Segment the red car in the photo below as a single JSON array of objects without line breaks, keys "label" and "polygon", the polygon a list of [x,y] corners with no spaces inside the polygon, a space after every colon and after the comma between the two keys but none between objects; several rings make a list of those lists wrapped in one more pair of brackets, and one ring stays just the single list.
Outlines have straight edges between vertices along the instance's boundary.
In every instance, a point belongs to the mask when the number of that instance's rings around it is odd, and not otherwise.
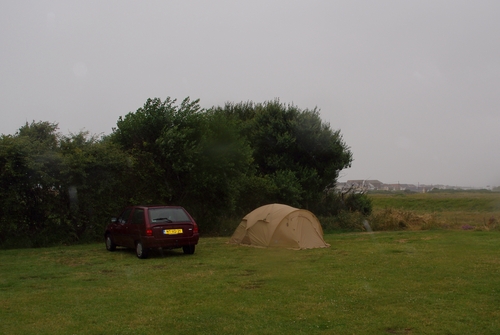
[{"label": "red car", "polygon": [[111,222],[107,227],[104,235],[107,250],[114,251],[117,246],[132,248],[136,249],[136,254],[138,258],[147,258],[149,249],[156,248],[162,248],[169,249],[182,248],[185,254],[193,254],[199,239],[198,227],[195,221],[183,207],[177,206],[133,206],[125,209],[118,218],[112,218]]}]

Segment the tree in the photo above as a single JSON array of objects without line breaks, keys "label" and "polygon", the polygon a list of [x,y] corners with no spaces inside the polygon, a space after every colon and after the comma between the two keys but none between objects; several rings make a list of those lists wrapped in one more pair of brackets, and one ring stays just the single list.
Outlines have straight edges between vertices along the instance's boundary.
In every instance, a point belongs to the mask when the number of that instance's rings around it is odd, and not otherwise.
[{"label": "tree", "polygon": [[156,203],[178,201],[182,200],[182,191],[184,187],[185,177],[193,166],[193,159],[197,154],[196,143],[200,140],[201,133],[197,130],[202,120],[198,100],[192,101],[187,97],[178,107],[175,100],[169,97],[162,101],[158,98],[148,99],[145,104],[134,113],[130,112],[124,118],[120,117],[115,128],[109,138],[112,142],[117,144],[134,158],[134,168],[136,179],[133,184],[135,189],[134,200],[139,202]]},{"label": "tree", "polygon": [[[167,129],[160,141],[164,154],[172,163],[172,170],[174,178],[171,183],[178,186],[174,193],[178,202],[188,207],[205,229],[216,230],[217,218],[234,215],[236,210],[243,182],[251,168],[251,150],[249,146],[241,136],[237,127],[232,121],[210,112],[205,112],[195,128],[186,127],[178,128],[173,132]],[[197,133],[197,137],[189,137],[190,133]]]},{"label": "tree", "polygon": [[9,246],[45,246],[56,243],[68,243],[85,238],[94,239],[102,234],[105,225],[118,206],[124,206],[126,202],[126,179],[130,174],[128,156],[115,145],[84,132],[67,136],[60,135],[57,131],[57,124],[46,122],[33,122],[20,128],[14,136],[0,136],[0,245]]},{"label": "tree", "polygon": [[59,137],[57,131],[57,124],[46,122],[33,122],[20,128],[14,136],[3,135],[0,139],[0,243],[5,243],[7,237],[31,241],[34,246],[44,245],[46,236],[43,231],[50,230],[56,219],[53,214],[58,206],[57,196],[59,171],[61,166],[61,159],[56,150]]},{"label": "tree", "polygon": [[339,131],[333,131],[327,123],[322,122],[318,109],[302,110],[295,106],[282,104],[279,100],[258,104],[254,104],[249,102],[237,104],[227,104],[222,108],[217,108],[218,112],[229,118],[237,119],[243,132],[252,148],[258,176],[272,182],[275,186],[268,189],[274,189],[273,200],[313,210],[323,208],[317,205],[322,201],[324,189],[336,183],[339,171],[350,166],[352,159],[352,155],[348,147],[344,142]]},{"label": "tree", "polygon": [[143,107],[118,119],[117,126],[109,136],[99,138],[86,132],[63,136],[57,132],[57,124],[46,122],[27,123],[13,136],[0,136],[0,245],[30,242],[32,246],[99,238],[109,218],[124,206],[130,204],[169,204],[185,206],[198,222],[203,232],[218,232],[221,220],[240,216],[259,206],[270,203],[283,203],[311,210],[317,214],[334,214],[340,209],[357,210],[369,213],[372,205],[363,198],[352,197],[339,204],[326,191],[335,184],[340,170],[351,165],[352,155],[339,132],[331,129],[329,124],[322,122],[318,110],[302,110],[295,106],[282,104],[279,100],[256,104],[249,102],[202,109],[198,100],[185,99],[180,103],[168,97],[164,100],[157,98],[147,100]]},{"label": "tree", "polygon": [[99,139],[95,136],[91,136],[87,131],[62,137],[60,145],[60,151],[64,167],[61,171],[60,194],[61,211],[59,215],[65,223],[67,233],[74,239],[79,240],[83,238],[92,239],[100,237],[110,217],[116,215],[118,210],[128,204],[131,194],[130,180],[132,175],[131,158],[116,145],[109,141]]},{"label": "tree", "polygon": [[245,178],[251,164],[251,152],[250,148],[240,133],[236,123],[214,112],[201,110],[197,100],[193,101],[186,97],[180,105],[175,105],[176,101],[168,98],[164,101],[156,98],[147,100],[146,104],[136,112],[127,114],[125,118],[120,118],[110,139],[129,152],[134,158],[136,175],[139,181],[133,185],[141,185],[139,199],[147,203],[162,203],[183,205],[192,213],[203,228],[212,229],[215,222],[214,219],[224,213],[233,213],[236,207],[237,200],[241,187],[241,180]]}]

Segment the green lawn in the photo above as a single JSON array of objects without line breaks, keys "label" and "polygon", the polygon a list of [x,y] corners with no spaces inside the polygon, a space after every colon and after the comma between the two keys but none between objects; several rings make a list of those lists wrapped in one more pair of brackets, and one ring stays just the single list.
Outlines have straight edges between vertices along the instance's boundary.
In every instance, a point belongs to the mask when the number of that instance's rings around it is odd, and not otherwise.
[{"label": "green lawn", "polygon": [[315,334],[500,334],[500,233],[480,231],[439,231],[332,234],[324,236],[331,248],[299,251],[243,247],[226,244],[227,238],[202,238],[194,255],[183,255],[181,251],[155,253],[147,260],[138,260],[133,251],[123,249],[110,253],[100,244],[38,249],[0,250],[0,334]]}]

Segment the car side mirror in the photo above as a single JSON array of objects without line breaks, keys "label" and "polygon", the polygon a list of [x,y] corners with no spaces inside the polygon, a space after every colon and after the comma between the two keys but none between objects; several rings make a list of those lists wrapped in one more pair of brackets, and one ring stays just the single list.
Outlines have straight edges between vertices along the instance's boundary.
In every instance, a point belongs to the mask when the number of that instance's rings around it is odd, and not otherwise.
[{"label": "car side mirror", "polygon": [[111,223],[115,223],[119,220],[115,217],[112,217],[111,219]]}]

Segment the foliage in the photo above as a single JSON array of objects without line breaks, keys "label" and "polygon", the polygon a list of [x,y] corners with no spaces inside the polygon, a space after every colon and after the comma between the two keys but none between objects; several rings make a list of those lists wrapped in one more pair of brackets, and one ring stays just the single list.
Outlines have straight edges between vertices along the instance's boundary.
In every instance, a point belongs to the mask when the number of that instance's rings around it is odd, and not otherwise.
[{"label": "foliage", "polygon": [[[274,194],[269,198],[275,201],[316,211],[326,206],[322,201],[324,188],[335,184],[339,171],[350,166],[352,159],[352,155],[348,147],[344,142],[339,131],[333,131],[327,123],[322,122],[318,110],[301,110],[293,105],[286,105],[277,100],[255,104],[251,102],[235,104],[228,103],[222,108],[216,108],[214,112],[223,114],[227,119],[236,119],[241,128],[241,132],[250,144],[253,152],[253,158],[256,168],[256,176],[274,185],[266,189],[274,189]],[[256,207],[249,203],[250,209]]]},{"label": "foliage", "polygon": [[64,216],[69,227],[70,233],[76,240],[87,239],[94,240],[102,235],[102,231],[112,215],[116,215],[116,208],[122,207],[127,204],[126,199],[123,195],[130,194],[130,190],[125,181],[130,179],[131,172],[130,167],[131,159],[112,143],[98,140],[95,136],[90,136],[85,131],[62,138],[60,145],[60,152],[64,162],[64,168],[61,172],[61,204],[65,211]]},{"label": "foliage", "polygon": [[134,195],[135,202],[176,204],[186,207],[204,229],[213,231],[217,217],[222,217],[221,213],[235,213],[237,199],[243,183],[251,169],[252,158],[250,148],[245,140],[240,136],[238,127],[234,120],[226,119],[220,114],[202,111],[198,104],[198,100],[191,101],[187,97],[179,106],[175,105],[176,101],[168,98],[163,102],[159,99],[149,99],[143,107],[119,120],[110,140],[118,144],[135,158],[134,170],[138,171],[135,185],[143,185],[142,190]]},{"label": "foliage", "polygon": [[136,183],[143,187],[136,195],[136,201],[169,203],[183,205],[192,213],[203,231],[217,231],[217,219],[224,217],[239,216],[263,204],[277,202],[304,208],[316,209],[326,186],[335,183],[339,170],[349,166],[352,159],[351,154],[338,131],[332,131],[329,126],[321,121],[318,110],[303,111],[292,105],[286,106],[278,101],[256,104],[250,103],[230,104],[205,110],[201,109],[197,100],[193,101],[187,98],[179,105],[169,97],[165,101],[150,98],[143,107],[119,120],[110,140],[118,144],[132,156],[138,164],[134,169],[138,171]]},{"label": "foliage", "polygon": [[13,136],[1,136],[0,142],[0,246],[41,246],[99,239],[108,220],[127,204],[171,204],[185,206],[198,223],[202,234],[217,234],[227,230],[227,223],[264,204],[281,203],[310,210],[319,215],[337,215],[342,211],[370,214],[371,204],[364,196],[352,195],[343,199],[325,196],[325,192],[335,184],[340,170],[351,165],[352,155],[339,132],[331,129],[329,124],[322,122],[318,109],[302,110],[293,105],[285,105],[277,100],[258,104],[249,102],[202,109],[198,100],[185,99],[179,103],[168,96],[163,102],[160,98],[148,99],[142,107],[119,118],[111,135],[99,138],[84,131],[64,136],[59,133],[57,124],[46,122],[27,123]]},{"label": "foliage", "polygon": [[345,197],[343,202],[345,206],[349,212],[358,212],[366,216],[371,214],[372,210],[372,206],[371,199],[365,194],[357,193],[353,193]]},{"label": "foliage", "polygon": [[194,166],[193,158],[198,154],[196,144],[201,136],[201,132],[195,131],[201,122],[199,111],[198,101],[192,102],[186,98],[179,107],[175,105],[176,101],[169,98],[162,102],[159,98],[147,100],[143,107],[138,109],[135,113],[130,112],[124,118],[120,117],[117,123],[117,127],[109,137],[110,141],[117,144],[135,158],[133,168],[136,173],[137,178],[131,185],[140,186],[134,196],[134,200],[139,202],[158,203],[168,200],[173,201],[179,201],[184,190],[185,176],[188,176]]},{"label": "foliage", "polygon": [[87,237],[92,239],[101,234],[105,218],[109,217],[109,206],[115,207],[123,201],[114,195],[121,192],[122,179],[125,175],[127,159],[124,154],[110,143],[100,142],[96,137],[89,137],[87,133],[81,133],[69,136],[61,136],[57,131],[57,124],[45,122],[34,122],[24,126],[13,136],[1,136],[0,141],[0,183],[1,187],[0,208],[0,246],[44,246],[56,243],[70,243]]},{"label": "foliage", "polygon": [[321,216],[318,218],[322,226],[325,233],[338,232],[357,232],[366,231],[365,222],[367,220],[366,216],[358,212],[339,211],[336,215],[326,216]]},{"label": "foliage", "polygon": [[328,190],[324,192],[323,197],[315,206],[315,213],[319,213],[319,215],[328,216],[338,216],[341,212],[352,213],[356,212],[366,216],[371,213],[371,199],[366,194],[344,193],[336,192],[332,190]]},{"label": "foliage", "polygon": [[15,136],[1,136],[0,142],[0,244],[4,244],[7,239],[22,240],[27,240],[29,245],[37,246],[45,244],[44,238],[48,238],[49,234],[41,234],[57,224],[59,205],[58,196],[58,175],[62,162],[61,158],[54,150],[60,137],[55,131],[58,125],[45,122],[31,123],[20,128]]}]

